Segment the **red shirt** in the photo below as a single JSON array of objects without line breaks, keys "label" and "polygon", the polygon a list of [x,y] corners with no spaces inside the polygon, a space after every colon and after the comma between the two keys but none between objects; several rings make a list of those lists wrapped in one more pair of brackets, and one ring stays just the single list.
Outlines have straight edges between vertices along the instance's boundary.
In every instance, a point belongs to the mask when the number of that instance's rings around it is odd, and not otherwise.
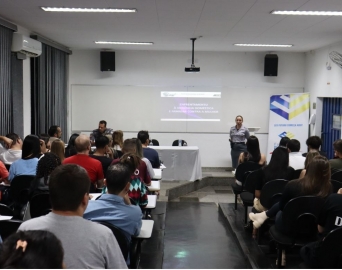
[{"label": "red shirt", "polygon": [[0,161],[0,179],[3,178],[8,178],[9,174],[4,164]]},{"label": "red shirt", "polygon": [[90,179],[92,183],[96,183],[97,180],[100,180],[104,178],[102,166],[101,162],[84,154],[78,154],[64,159],[63,164],[76,164],[84,168],[87,172]]}]

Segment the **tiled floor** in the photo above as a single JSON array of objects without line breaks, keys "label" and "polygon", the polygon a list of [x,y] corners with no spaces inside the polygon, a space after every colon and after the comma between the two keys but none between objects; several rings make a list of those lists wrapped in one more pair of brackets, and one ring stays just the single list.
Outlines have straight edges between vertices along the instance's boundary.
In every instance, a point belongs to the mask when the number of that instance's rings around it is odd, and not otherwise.
[{"label": "tiled floor", "polygon": [[[234,195],[232,191],[231,186],[208,186],[198,190],[176,199],[171,201],[176,202],[182,201],[213,202],[218,205],[218,203],[234,203]],[[168,197],[166,195],[166,190],[178,186],[183,185],[189,181],[165,181],[161,180],[160,183],[161,189],[159,194],[158,201],[168,201]],[[229,171],[227,171],[223,168],[215,168],[211,169],[206,167],[203,171],[203,177],[231,177],[234,175]]]}]

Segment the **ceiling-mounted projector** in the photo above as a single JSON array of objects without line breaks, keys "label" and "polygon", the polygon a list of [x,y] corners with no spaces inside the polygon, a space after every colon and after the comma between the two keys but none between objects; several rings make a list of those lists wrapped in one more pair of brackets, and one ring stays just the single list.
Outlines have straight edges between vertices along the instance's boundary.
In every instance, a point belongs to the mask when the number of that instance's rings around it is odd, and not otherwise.
[{"label": "ceiling-mounted projector", "polygon": [[194,43],[196,39],[197,38],[190,38],[191,41],[192,39],[192,62],[191,67],[185,68],[185,72],[193,73],[197,73],[200,72],[200,67],[195,67],[194,62]]}]

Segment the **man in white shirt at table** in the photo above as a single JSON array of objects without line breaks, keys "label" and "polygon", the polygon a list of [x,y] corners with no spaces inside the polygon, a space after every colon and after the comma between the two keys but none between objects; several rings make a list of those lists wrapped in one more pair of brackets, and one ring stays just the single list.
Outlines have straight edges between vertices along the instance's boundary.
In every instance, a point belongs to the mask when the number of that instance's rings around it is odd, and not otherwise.
[{"label": "man in white shirt at table", "polygon": [[151,163],[153,168],[157,169],[160,168],[160,161],[158,153],[155,149],[151,148],[148,147],[149,143],[149,135],[148,131],[142,131],[144,130],[140,131],[139,132],[137,136],[138,138],[141,142],[143,149],[143,153],[144,157],[148,159]]},{"label": "man in white shirt at table", "polygon": [[108,269],[127,268],[126,264],[119,246],[111,230],[104,226],[84,219],[83,215],[89,200],[89,194],[90,180],[87,173],[84,168],[75,164],[68,164],[57,167],[51,174],[49,181],[49,189],[52,208],[52,212],[47,215],[32,219],[25,222],[19,227],[19,230],[46,230],[55,234],[60,240],[64,249],[64,262],[67,268],[86,268],[95,269],[104,268]]}]

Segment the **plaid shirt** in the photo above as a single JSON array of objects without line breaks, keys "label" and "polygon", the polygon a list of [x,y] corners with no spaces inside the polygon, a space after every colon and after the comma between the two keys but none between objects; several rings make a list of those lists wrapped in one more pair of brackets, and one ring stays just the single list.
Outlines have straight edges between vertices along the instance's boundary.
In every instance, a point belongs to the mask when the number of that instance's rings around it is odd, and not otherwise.
[{"label": "plaid shirt", "polygon": [[93,130],[91,134],[90,135],[90,141],[94,142],[99,136],[108,135],[112,135],[114,131],[113,129],[108,128],[107,127],[103,133],[100,133],[99,129],[97,129]]}]

